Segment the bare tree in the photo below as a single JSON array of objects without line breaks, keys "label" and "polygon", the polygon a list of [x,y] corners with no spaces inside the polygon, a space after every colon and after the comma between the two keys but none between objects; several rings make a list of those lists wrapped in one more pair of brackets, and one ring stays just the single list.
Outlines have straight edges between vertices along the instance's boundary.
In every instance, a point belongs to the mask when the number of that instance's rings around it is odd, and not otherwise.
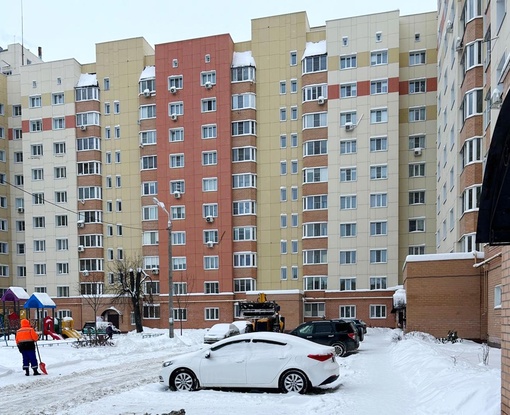
[{"label": "bare tree", "polygon": [[192,276],[185,273],[181,273],[179,280],[174,282],[173,290],[174,298],[180,313],[179,318],[180,331],[181,337],[183,332],[183,328],[182,309],[187,307],[189,303],[190,296],[190,292],[193,292],[194,284],[195,280]]},{"label": "bare tree", "polygon": [[113,285],[112,290],[116,296],[116,300],[119,301],[129,298],[131,303],[131,307],[134,314],[135,326],[137,333],[143,332],[143,307],[144,303],[152,304],[152,292],[146,293],[145,287],[146,283],[152,282],[151,278],[142,268],[143,261],[141,256],[133,259],[117,260],[114,262],[113,271],[118,277]]},{"label": "bare tree", "polygon": [[79,283],[78,291],[86,304],[93,310],[94,318],[94,326],[95,336],[97,340],[97,323],[96,318],[98,314],[98,310],[103,306],[105,300],[103,296],[104,282],[104,276],[102,272],[84,271],[86,272],[82,272],[82,277]]}]

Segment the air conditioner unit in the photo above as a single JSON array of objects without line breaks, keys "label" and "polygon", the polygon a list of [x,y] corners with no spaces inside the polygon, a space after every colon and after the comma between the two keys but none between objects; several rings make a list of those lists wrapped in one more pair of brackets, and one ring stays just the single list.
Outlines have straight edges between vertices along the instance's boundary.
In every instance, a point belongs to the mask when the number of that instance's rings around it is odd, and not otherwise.
[{"label": "air conditioner unit", "polygon": [[208,216],[205,218],[206,222],[210,223],[214,222],[214,217],[212,216]]},{"label": "air conditioner unit", "polygon": [[214,242],[212,241],[207,241],[206,244],[208,248],[213,248],[214,246]]},{"label": "air conditioner unit", "polygon": [[153,275],[158,275],[159,273],[159,268],[153,268],[151,271]]},{"label": "air conditioner unit", "polygon": [[174,121],[176,121],[178,117],[177,114],[171,114],[171,119]]},{"label": "air conditioner unit", "polygon": [[18,213],[24,213],[24,207],[18,207],[17,209]]},{"label": "air conditioner unit", "polygon": [[77,227],[79,228],[83,228],[85,226],[85,222],[82,220],[78,220],[77,223]]},{"label": "air conditioner unit", "polygon": [[460,52],[461,50],[462,52],[463,47],[463,43],[461,38],[459,37],[457,37],[455,47],[456,47],[456,51]]},{"label": "air conditioner unit", "polygon": [[171,86],[169,90],[172,94],[176,94],[177,92],[177,88],[175,86]]},{"label": "air conditioner unit", "polygon": [[149,89],[145,89],[143,92],[144,96],[146,97],[150,97],[151,94]]},{"label": "air conditioner unit", "polygon": [[323,105],[326,101],[325,97],[321,96],[319,96],[318,99],[318,103],[319,105]]},{"label": "air conditioner unit", "polygon": [[80,128],[83,132],[84,131],[87,129],[87,126],[85,125],[81,125]]},{"label": "air conditioner unit", "polygon": [[453,22],[449,20],[448,20],[446,24],[446,31],[450,33],[453,31]]},{"label": "air conditioner unit", "polygon": [[204,85],[206,89],[211,89],[213,85],[210,81],[206,81]]},{"label": "air conditioner unit", "polygon": [[414,151],[414,156],[421,156],[422,154],[422,148],[415,148]]},{"label": "air conditioner unit", "polygon": [[83,245],[78,245],[78,252],[84,252],[85,249]]},{"label": "air conditioner unit", "polygon": [[86,277],[89,276],[89,271],[87,270],[83,270],[82,273],[82,275]]},{"label": "air conditioner unit", "polygon": [[345,125],[345,130],[348,131],[353,131],[355,127],[355,126],[356,125],[351,122],[346,122]]},{"label": "air conditioner unit", "polygon": [[180,199],[181,197],[181,193],[177,191],[173,193],[173,194],[176,199]]},{"label": "air conditioner unit", "polygon": [[491,108],[499,108],[502,102],[502,92],[497,88],[495,88],[492,93],[491,98]]}]

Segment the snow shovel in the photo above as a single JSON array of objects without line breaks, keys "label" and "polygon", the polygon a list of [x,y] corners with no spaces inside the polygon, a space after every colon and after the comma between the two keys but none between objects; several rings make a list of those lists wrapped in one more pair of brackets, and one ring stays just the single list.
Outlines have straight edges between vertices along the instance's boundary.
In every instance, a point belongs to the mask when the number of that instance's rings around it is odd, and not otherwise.
[{"label": "snow shovel", "polygon": [[39,367],[44,374],[46,375],[48,374],[46,368],[46,364],[41,361],[40,353],[39,350],[37,342],[35,342],[37,352],[39,360]]}]

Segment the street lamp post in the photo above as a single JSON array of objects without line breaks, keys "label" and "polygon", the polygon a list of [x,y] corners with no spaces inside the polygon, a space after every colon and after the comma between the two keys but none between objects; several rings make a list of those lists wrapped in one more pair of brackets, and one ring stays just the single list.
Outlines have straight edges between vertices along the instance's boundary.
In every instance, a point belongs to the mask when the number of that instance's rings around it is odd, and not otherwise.
[{"label": "street lamp post", "polygon": [[174,339],[174,322],[173,315],[174,311],[173,302],[173,275],[172,252],[172,223],[169,211],[166,208],[164,203],[159,201],[155,196],[153,200],[168,216],[167,228],[168,234],[168,274],[169,308],[169,337]]}]

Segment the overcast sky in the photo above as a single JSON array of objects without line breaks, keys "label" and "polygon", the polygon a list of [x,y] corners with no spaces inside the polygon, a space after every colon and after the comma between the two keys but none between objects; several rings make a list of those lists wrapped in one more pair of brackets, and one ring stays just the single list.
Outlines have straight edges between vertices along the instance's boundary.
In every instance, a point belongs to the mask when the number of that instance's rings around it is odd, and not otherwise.
[{"label": "overcast sky", "polygon": [[21,4],[23,4],[23,44],[35,54],[39,45],[43,48],[43,61],[76,58],[81,64],[95,62],[95,43],[142,36],[152,45],[205,36],[229,33],[235,43],[248,40],[251,36],[251,19],[306,10],[311,27],[322,26],[328,20],[400,9],[402,15],[434,11],[437,9],[437,0],[292,0],[253,0],[249,1],[215,0],[89,0],[85,1],[67,0],[10,0],[0,5],[0,46],[4,48],[13,43],[22,43]]}]

